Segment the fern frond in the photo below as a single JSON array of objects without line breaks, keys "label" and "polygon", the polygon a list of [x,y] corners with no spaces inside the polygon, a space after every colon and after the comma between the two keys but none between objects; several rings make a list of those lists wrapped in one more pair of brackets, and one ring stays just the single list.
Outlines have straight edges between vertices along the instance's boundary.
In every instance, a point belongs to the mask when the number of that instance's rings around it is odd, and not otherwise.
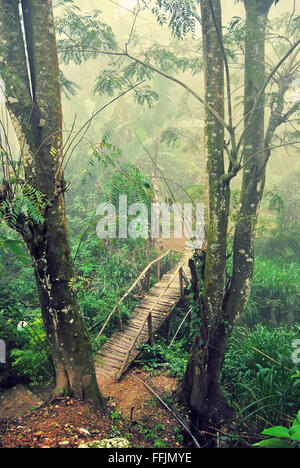
[{"label": "fern frond", "polygon": [[44,224],[44,213],[47,203],[45,196],[36,189],[26,182],[22,186],[15,195],[12,200],[6,199],[0,205],[0,220],[3,219],[12,229],[16,229],[18,220],[21,213],[28,219],[40,225]]}]

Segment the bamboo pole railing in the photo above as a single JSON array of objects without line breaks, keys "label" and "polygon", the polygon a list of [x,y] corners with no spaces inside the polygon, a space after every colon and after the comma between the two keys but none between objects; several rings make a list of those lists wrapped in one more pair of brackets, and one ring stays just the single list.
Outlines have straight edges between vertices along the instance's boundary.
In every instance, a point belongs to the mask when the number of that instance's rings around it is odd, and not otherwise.
[{"label": "bamboo pole railing", "polygon": [[117,375],[118,381],[121,377],[127,364],[130,355],[133,349],[141,335],[145,326],[148,322],[148,326],[149,342],[153,341],[152,326],[152,313],[154,309],[166,292],[174,280],[179,273],[180,288],[181,296],[183,293],[183,282],[184,278],[183,273],[183,267],[189,260],[187,259],[178,266],[172,276],[167,285],[161,293],[154,302],[151,307],[140,328],[138,333],[135,338],[132,342],[123,362],[121,369]]},{"label": "bamboo pole railing", "polygon": [[[150,262],[131,286],[114,307],[108,316],[97,337],[98,339],[102,335],[106,327],[115,313],[118,312],[119,316],[120,329],[123,330],[123,325],[121,320],[120,307],[124,301],[134,289],[140,281],[146,277],[147,279],[147,283],[146,288],[150,289],[150,281],[151,277],[150,275],[150,271],[153,265],[158,264],[157,270],[157,274],[158,280],[160,280],[161,274],[161,264],[163,259],[170,255],[170,260],[172,263],[172,258],[174,253],[183,253],[173,249],[171,249],[156,259]],[[98,327],[102,322],[96,324],[92,327],[90,331],[91,331]]]}]

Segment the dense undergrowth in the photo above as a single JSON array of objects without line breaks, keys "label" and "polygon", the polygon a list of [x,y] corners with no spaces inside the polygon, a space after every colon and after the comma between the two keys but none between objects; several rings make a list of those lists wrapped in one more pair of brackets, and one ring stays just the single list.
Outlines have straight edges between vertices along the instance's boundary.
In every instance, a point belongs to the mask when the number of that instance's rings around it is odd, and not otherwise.
[{"label": "dense undergrowth", "polygon": [[[300,292],[300,262],[293,248],[289,257],[284,243],[285,256],[280,255],[280,239],[276,242],[276,236],[272,236],[274,254],[270,255],[268,241],[260,242],[255,267],[255,272],[251,296],[245,314],[235,329],[228,346],[222,376],[223,388],[227,398],[238,414],[240,427],[252,434],[257,434],[266,426],[286,423],[296,414],[300,400],[299,369],[292,360],[293,342],[299,338]],[[98,333],[112,309],[147,264],[159,255],[159,251],[148,240],[138,239],[102,241],[95,234],[97,219],[95,214],[96,202],[92,197],[84,199],[78,195],[71,200],[68,216],[75,271],[71,286],[78,291],[83,315],[90,330],[95,353],[118,327],[118,317],[114,317],[99,339]],[[15,255],[3,245],[0,254],[0,337],[7,343],[7,364],[1,364],[0,388],[5,389],[19,382],[33,386],[41,385],[54,377],[50,354],[42,324],[31,264]],[[189,305],[185,304],[175,310],[170,331],[163,328],[155,338],[155,346],[144,345],[140,347],[141,352],[137,363],[149,372],[163,371],[182,380],[189,357],[189,353],[198,319],[191,314],[186,317]],[[121,306],[121,317],[125,324],[142,295],[142,287],[135,290]],[[170,266],[167,259],[162,268],[162,273],[166,272]],[[152,285],[155,281],[155,271],[153,274]]]},{"label": "dense undergrowth", "polygon": [[[299,366],[292,360],[293,349],[292,345],[295,340],[299,338],[300,326],[296,325],[292,327],[280,327],[276,328],[258,324],[252,329],[240,326],[236,327],[229,343],[221,378],[223,390],[228,400],[237,412],[240,427],[249,427],[249,432],[258,433],[267,425],[275,425],[286,422],[292,416],[297,413],[300,399],[300,375],[298,370]],[[170,346],[163,337],[157,337],[156,344],[152,348],[148,345],[141,345],[141,354],[138,362],[144,369],[154,373],[160,370],[164,370],[170,375],[183,379],[186,365],[189,357],[190,341],[183,336],[188,336],[188,331],[185,327],[182,331],[182,337]]]}]

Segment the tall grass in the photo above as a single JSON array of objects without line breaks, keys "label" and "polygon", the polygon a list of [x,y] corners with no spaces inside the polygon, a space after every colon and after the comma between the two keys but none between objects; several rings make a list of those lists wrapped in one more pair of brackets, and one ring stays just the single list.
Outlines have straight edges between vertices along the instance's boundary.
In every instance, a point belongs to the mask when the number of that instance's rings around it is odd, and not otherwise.
[{"label": "tall grass", "polygon": [[252,326],[259,322],[277,326],[281,324],[286,324],[291,325],[300,319],[300,263],[286,263],[278,259],[270,259],[259,257],[255,263],[255,271],[253,280],[251,296],[242,323],[243,325]]},{"label": "tall grass", "polygon": [[[222,376],[223,387],[227,396],[238,411],[241,423],[247,422],[251,429],[258,432],[266,426],[266,422],[271,425],[275,425],[285,421],[288,416],[292,416],[298,409],[300,398],[300,380],[294,377],[297,373],[297,366],[292,362],[293,341],[299,337],[300,333],[299,325],[292,328],[268,328],[259,324],[252,330],[240,327],[236,328],[230,341],[226,354]],[[257,351],[264,353],[263,355]]]}]

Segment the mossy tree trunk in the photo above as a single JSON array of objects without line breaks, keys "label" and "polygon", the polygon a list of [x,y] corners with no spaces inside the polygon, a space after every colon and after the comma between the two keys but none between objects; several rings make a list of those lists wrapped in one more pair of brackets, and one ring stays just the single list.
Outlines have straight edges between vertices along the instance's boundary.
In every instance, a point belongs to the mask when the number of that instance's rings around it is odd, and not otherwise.
[{"label": "mossy tree trunk", "polygon": [[[192,428],[197,436],[209,427],[219,427],[234,420],[235,412],[227,404],[221,390],[220,379],[227,344],[236,322],[245,309],[251,290],[254,262],[254,242],[257,217],[265,183],[265,167],[261,164],[265,157],[264,110],[264,95],[261,91],[265,82],[265,37],[267,16],[273,0],[249,0],[245,2],[247,18],[245,61],[245,135],[243,151],[244,170],[238,221],[235,229],[233,253],[233,273],[230,283],[226,284],[227,235],[230,195],[229,178],[224,176],[224,128],[220,120],[215,118],[206,107],[205,140],[207,155],[209,217],[208,221],[206,255],[202,280],[204,285],[203,294],[198,296],[201,325],[198,335],[195,339],[186,372],[183,391],[184,399],[190,408]],[[206,101],[223,120],[224,52],[221,47],[222,37],[221,9],[220,0],[200,0],[201,7]],[[232,152],[232,163],[238,160],[237,155]],[[196,276],[196,270],[193,266],[192,271]],[[260,99],[256,102],[258,95]]]},{"label": "mossy tree trunk", "polygon": [[[204,288],[199,311],[201,322],[199,333],[195,340],[185,376],[184,389],[184,399],[192,411],[192,425],[195,430],[201,430],[225,417],[227,418],[231,412],[222,396],[219,386],[220,368],[224,353],[219,346],[218,339],[224,332],[223,302],[225,289],[227,236],[230,196],[229,182],[222,182],[225,173],[224,150],[224,126],[210,111],[206,109],[205,124],[205,141],[208,181],[208,202],[209,210],[207,232],[207,243],[204,276]],[[201,5],[205,87],[205,102],[216,111],[220,117],[224,118],[224,66],[221,46],[208,1],[202,0]],[[212,0],[219,31],[222,31],[220,0]]]},{"label": "mossy tree trunk", "polygon": [[[246,13],[245,67],[244,100],[244,118],[245,134],[243,152],[243,177],[240,201],[240,209],[234,235],[233,258],[233,275],[230,289],[226,304],[226,312],[231,328],[242,314],[247,303],[250,294],[254,267],[254,248],[256,227],[260,204],[265,186],[265,166],[261,164],[265,157],[265,94],[261,92],[265,83],[265,42],[267,17],[273,0],[249,0],[244,2]],[[259,95],[260,99],[256,102]]]},{"label": "mossy tree trunk", "polygon": [[69,285],[73,275],[73,266],[65,212],[62,140],[62,113],[58,59],[52,3],[50,0],[25,0],[21,2],[26,40],[23,37],[19,4],[17,0],[0,0],[0,39],[1,75],[6,84],[7,106],[13,121],[23,154],[24,172],[24,182],[43,194],[47,204],[44,214],[43,226],[29,219],[19,218],[17,228],[24,240],[32,258],[45,328],[52,351],[53,361],[56,372],[56,396],[65,394],[91,401],[99,407],[104,408],[104,400],[97,385],[90,338],[80,310],[77,294]]}]

